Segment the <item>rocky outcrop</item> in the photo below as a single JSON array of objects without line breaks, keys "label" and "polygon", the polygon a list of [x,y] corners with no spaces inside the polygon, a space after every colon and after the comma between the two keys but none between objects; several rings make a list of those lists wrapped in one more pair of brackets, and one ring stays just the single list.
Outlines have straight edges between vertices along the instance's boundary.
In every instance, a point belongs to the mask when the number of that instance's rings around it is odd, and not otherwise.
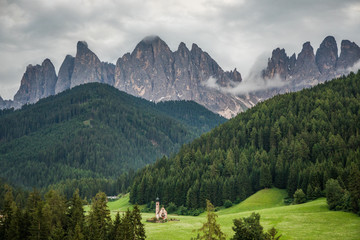
[{"label": "rocky outcrop", "polygon": [[286,79],[292,74],[295,64],[296,59],[294,54],[290,59],[286,54],[284,49],[276,48],[278,49],[273,50],[272,55],[272,57],[268,60],[268,64],[267,68],[263,71],[263,77],[268,79],[272,79],[278,76],[282,79]]},{"label": "rocky outcrop", "polygon": [[323,41],[317,51],[315,60],[318,68],[322,76],[323,75],[327,75],[327,77],[333,77],[335,72],[336,72],[336,65],[338,58],[338,51],[337,44],[334,37],[330,36],[327,36]]},{"label": "rocky outcrop", "polygon": [[337,62],[337,66],[336,64],[338,70],[345,70],[352,67],[352,66],[360,60],[360,47],[355,43],[348,40],[343,40],[341,43],[341,53]]},{"label": "rocky outcrop", "polygon": [[315,79],[319,77],[320,73],[317,66],[315,62],[315,57],[313,49],[309,42],[307,42],[303,44],[303,46],[302,50],[299,54],[294,66],[293,77],[302,81],[306,81],[307,82]]},{"label": "rocky outcrop", "polygon": [[294,54],[289,58],[286,54],[284,49],[277,48],[272,52],[272,56],[268,62],[267,68],[263,70],[263,79],[272,79],[278,76],[286,83],[283,87],[271,92],[271,94],[263,92],[257,93],[259,98],[270,97],[275,94],[282,93],[286,91],[294,91],[299,90],[305,87],[313,86],[326,80],[330,80],[343,74],[347,74],[351,70],[356,70],[351,68],[356,62],[360,60],[360,48],[354,43],[344,39],[341,44],[341,52],[338,58],[338,50],[336,41],[334,37],[328,35],[322,42],[314,55],[313,49],[309,42],[304,43],[302,50],[299,54],[297,60]]},{"label": "rocky outcrop", "polygon": [[57,84],[56,82],[55,92],[56,94],[70,88],[72,75],[74,70],[74,65],[75,59],[73,56],[69,55],[67,55],[64,60],[59,70]]},{"label": "rocky outcrop", "polygon": [[229,72],[224,72],[218,64],[205,52],[194,43],[190,51],[183,42],[180,44],[176,52],[172,52],[165,42],[156,36],[146,38],[139,43],[131,54],[129,53],[118,59],[115,71],[115,87],[136,96],[139,96],[155,102],[169,100],[193,100],[203,105],[212,111],[220,113],[229,118],[245,108],[246,101],[206,87],[206,82],[212,77],[219,86],[226,87],[235,82],[241,82],[241,74],[236,70]]},{"label": "rocky outcrop", "polygon": [[74,63],[74,69],[72,74],[70,88],[82,84],[93,82],[102,82],[103,68],[101,62],[97,56],[89,49],[87,43],[83,41],[79,41],[77,44],[77,51]]},{"label": "rocky outcrop", "polygon": [[57,80],[55,69],[53,65],[49,59],[45,59],[41,65],[37,65],[35,66],[29,65],[26,70],[21,81],[20,89],[18,91],[14,96],[14,100],[23,104],[28,103],[35,103],[40,99],[52,95],[54,95],[55,91],[55,87]]}]

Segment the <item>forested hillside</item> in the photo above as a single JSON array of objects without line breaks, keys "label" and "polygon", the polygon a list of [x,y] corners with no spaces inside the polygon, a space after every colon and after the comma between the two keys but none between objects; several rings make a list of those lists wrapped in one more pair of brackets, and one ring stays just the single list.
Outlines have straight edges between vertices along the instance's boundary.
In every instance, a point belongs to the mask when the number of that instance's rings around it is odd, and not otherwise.
[{"label": "forested hillside", "polygon": [[94,186],[98,185],[95,194],[107,178],[114,178],[132,169],[137,169],[155,161],[155,159],[178,150],[182,144],[188,142],[204,132],[225,121],[225,119],[192,102],[177,102],[157,104],[131,96],[112,87],[104,84],[92,83],[73,88],[55,96],[44,99],[33,105],[28,105],[17,111],[9,110],[0,111],[0,176],[17,185],[29,187],[44,187],[66,179],[74,184],[71,179],[81,179]]},{"label": "forested hillside", "polygon": [[169,159],[165,158],[159,159],[155,164],[146,167],[137,173],[131,189],[130,202],[140,204],[147,203],[158,197],[165,203],[174,203],[178,206],[184,206],[190,209],[204,207],[207,199],[218,206],[223,204],[225,200],[238,201],[243,199],[260,189],[274,186],[278,188],[286,188],[291,198],[298,188],[303,190],[310,199],[322,196],[327,180],[331,178],[337,179],[343,188],[350,190],[351,198],[356,202],[354,183],[357,182],[355,172],[359,171],[360,157],[360,72],[358,72],[296,93],[291,93],[277,96],[256,106],[241,114],[182,148],[177,155]]}]

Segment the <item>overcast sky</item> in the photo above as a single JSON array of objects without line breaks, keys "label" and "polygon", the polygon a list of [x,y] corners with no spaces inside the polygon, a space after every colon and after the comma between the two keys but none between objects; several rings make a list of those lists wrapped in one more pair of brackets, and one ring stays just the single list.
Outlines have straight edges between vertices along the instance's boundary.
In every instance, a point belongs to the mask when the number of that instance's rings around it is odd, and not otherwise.
[{"label": "overcast sky", "polygon": [[238,69],[245,78],[255,61],[260,58],[264,63],[275,47],[285,48],[288,55],[299,53],[304,42],[310,41],[315,51],[326,36],[331,35],[336,38],[338,46],[343,38],[353,41],[360,45],[360,0],[273,0],[178,0],[70,0],[0,0],[0,95],[5,99],[12,99],[20,85],[20,81],[27,65],[41,64],[45,58],[50,58],[58,72],[61,64],[67,54],[75,56],[77,40],[85,40],[89,47],[103,61],[115,63],[118,58],[133,50],[137,43],[148,35],[159,35],[175,52],[180,42],[185,42],[189,49],[193,42],[212,56],[224,70]]}]

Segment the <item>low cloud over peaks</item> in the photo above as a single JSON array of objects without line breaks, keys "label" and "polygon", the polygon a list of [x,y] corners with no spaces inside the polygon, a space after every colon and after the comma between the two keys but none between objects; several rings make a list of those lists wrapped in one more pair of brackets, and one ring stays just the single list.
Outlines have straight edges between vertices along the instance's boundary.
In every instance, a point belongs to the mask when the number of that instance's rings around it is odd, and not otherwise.
[{"label": "low cloud over peaks", "polygon": [[221,91],[221,92],[230,94],[238,96],[241,95],[247,95],[254,92],[263,91],[271,89],[283,87],[284,86],[288,84],[285,81],[280,79],[281,78],[277,75],[271,79],[266,79],[266,80],[260,77],[260,74],[250,76],[243,81],[232,86],[227,87],[223,87],[218,84],[217,83],[217,79],[213,77],[209,77],[207,81],[203,83],[203,86]]}]

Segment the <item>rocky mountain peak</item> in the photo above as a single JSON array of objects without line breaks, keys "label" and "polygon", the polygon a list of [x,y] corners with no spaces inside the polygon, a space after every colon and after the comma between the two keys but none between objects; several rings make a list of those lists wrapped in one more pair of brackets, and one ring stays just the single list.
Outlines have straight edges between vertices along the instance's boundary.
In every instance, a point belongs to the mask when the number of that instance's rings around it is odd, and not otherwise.
[{"label": "rocky mountain peak", "polygon": [[225,72],[228,78],[232,80],[234,83],[238,83],[242,81],[242,77],[240,73],[241,72],[238,72],[236,68],[235,69],[231,71]]},{"label": "rocky mountain peak", "polygon": [[86,41],[78,41],[77,46],[77,51],[80,51],[82,49],[88,49],[88,45]]},{"label": "rocky mountain peak", "polygon": [[74,62],[74,69],[72,74],[70,88],[82,84],[92,82],[102,82],[102,66],[101,62],[97,56],[89,49],[87,44],[83,41],[79,41],[77,44],[77,51],[76,56]]},{"label": "rocky mountain peak", "polygon": [[266,69],[263,73],[263,76],[268,79],[271,79],[279,75],[282,79],[286,79],[289,73],[289,59],[284,49],[277,48],[272,51],[272,55],[270,59],[268,61],[268,65]]},{"label": "rocky mountain peak", "polygon": [[71,79],[74,69],[74,65],[75,59],[73,56],[69,55],[67,55],[64,60],[59,70],[57,84],[56,82],[55,91],[56,94],[61,92],[65,90],[70,88],[71,83]]},{"label": "rocky mountain peak", "polygon": [[177,52],[190,52],[190,50],[189,50],[184,42],[181,42],[178,47]]},{"label": "rocky mountain peak", "polygon": [[19,102],[23,104],[28,103],[36,103],[39,99],[55,94],[55,87],[57,80],[56,71],[55,73],[55,68],[52,63],[49,59],[45,59],[41,65],[28,65],[24,74],[22,78],[20,87],[14,97],[14,100]]},{"label": "rocky mountain peak", "polygon": [[303,44],[303,47],[297,58],[296,63],[294,67],[294,73],[295,77],[301,81],[304,81],[311,80],[318,77],[320,73],[319,72],[318,68],[315,61],[315,57],[314,53],[313,48],[310,43],[311,42],[307,42]]},{"label": "rocky mountain peak", "polygon": [[343,40],[341,43],[341,53],[337,63],[337,68],[340,69],[344,69],[344,70],[353,66],[356,62],[360,60],[360,47],[355,43],[348,40]]},{"label": "rocky mountain peak", "polygon": [[315,61],[321,74],[327,74],[335,71],[336,65],[338,58],[338,50],[336,41],[334,37],[332,36],[327,36],[320,45],[321,46],[317,49]]}]

